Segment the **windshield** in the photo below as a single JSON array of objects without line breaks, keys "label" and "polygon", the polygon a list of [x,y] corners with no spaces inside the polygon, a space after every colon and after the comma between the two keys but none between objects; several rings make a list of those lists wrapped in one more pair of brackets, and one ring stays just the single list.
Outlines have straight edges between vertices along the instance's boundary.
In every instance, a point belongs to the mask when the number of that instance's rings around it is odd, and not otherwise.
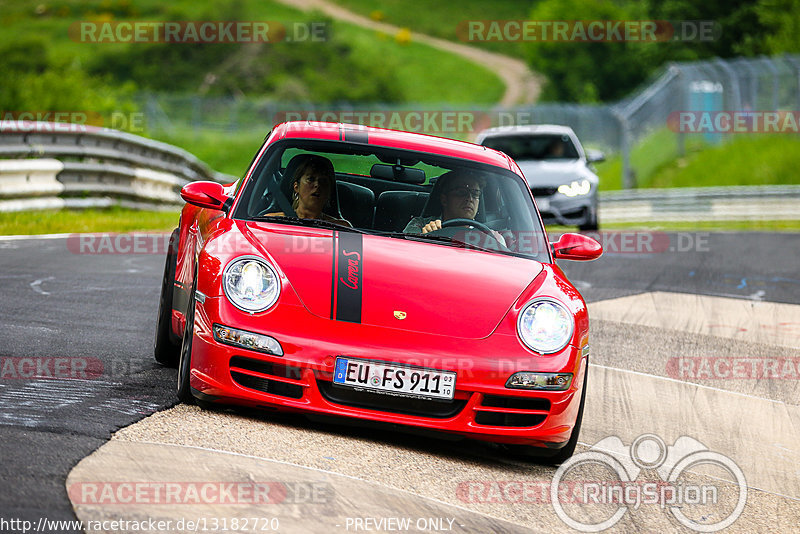
[{"label": "windshield", "polygon": [[524,180],[510,171],[461,159],[443,157],[425,153],[328,141],[284,140],[274,144],[265,152],[242,191],[234,215],[238,219],[321,227],[417,241],[428,241],[438,246],[454,246],[549,261],[546,238]]},{"label": "windshield", "polygon": [[515,160],[544,160],[577,159],[579,155],[577,149],[568,135],[546,134],[535,134],[531,135],[515,135],[491,137],[484,140],[483,145],[504,152]]}]

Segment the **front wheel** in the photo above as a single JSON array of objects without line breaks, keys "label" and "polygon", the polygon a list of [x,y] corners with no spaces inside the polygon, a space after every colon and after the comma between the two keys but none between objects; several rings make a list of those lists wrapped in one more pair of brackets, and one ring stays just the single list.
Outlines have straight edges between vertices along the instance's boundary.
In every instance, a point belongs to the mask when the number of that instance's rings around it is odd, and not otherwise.
[{"label": "front wheel", "polygon": [[194,327],[195,305],[195,297],[196,279],[193,285],[186,314],[186,320],[180,354],[177,377],[177,396],[180,401],[189,404],[194,404],[195,399],[191,392],[190,382],[192,346]]},{"label": "front wheel", "polygon": [[168,367],[176,367],[180,354],[180,346],[177,342],[177,337],[172,332],[171,326],[173,305],[173,296],[176,270],[178,229],[176,228],[170,237],[162,281],[154,344],[154,356],[157,362]]},{"label": "front wheel", "polygon": [[584,223],[579,225],[578,226],[579,231],[598,231],[599,229],[598,217],[597,212],[596,206],[594,209],[586,208],[586,214],[594,214],[590,217],[588,217]]}]

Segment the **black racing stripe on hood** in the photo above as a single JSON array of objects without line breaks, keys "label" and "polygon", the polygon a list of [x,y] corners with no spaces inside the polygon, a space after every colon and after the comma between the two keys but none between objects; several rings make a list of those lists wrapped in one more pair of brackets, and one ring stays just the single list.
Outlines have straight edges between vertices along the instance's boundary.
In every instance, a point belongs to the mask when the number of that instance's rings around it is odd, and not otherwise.
[{"label": "black racing stripe on hood", "polygon": [[363,283],[363,245],[362,234],[351,232],[337,232],[338,236],[336,253],[335,288],[335,320],[357,323],[361,322]]},{"label": "black racing stripe on hood", "polygon": [[338,246],[337,248],[338,240],[338,231],[332,231],[332,242],[333,240],[331,259],[332,263],[331,276],[331,294],[330,317],[332,321],[335,317],[335,303],[337,271],[337,256]]},{"label": "black racing stripe on hood", "polygon": [[369,138],[368,133],[366,129],[360,129],[346,128],[347,127],[340,129],[340,135],[341,139],[347,142],[369,144]]}]

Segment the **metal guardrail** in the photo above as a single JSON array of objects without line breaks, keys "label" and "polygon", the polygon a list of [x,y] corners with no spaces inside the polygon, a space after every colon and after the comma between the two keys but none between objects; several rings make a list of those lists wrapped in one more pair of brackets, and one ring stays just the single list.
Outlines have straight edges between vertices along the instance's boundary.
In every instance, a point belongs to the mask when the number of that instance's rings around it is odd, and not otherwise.
[{"label": "metal guardrail", "polygon": [[601,224],[615,222],[673,221],[790,220],[800,220],[800,185],[780,186],[738,186],[628,190],[601,192],[599,196],[599,215]]},{"label": "metal guardrail", "polygon": [[[27,123],[0,127],[0,159],[0,185],[0,211],[120,206],[143,209],[170,209],[183,203],[179,195],[180,188],[188,182],[197,180],[234,181],[235,177],[215,172],[190,153],[167,144],[112,130],[85,127],[83,132],[77,125],[45,123]],[[600,223],[624,222],[800,219],[800,185],[782,186],[748,186],[627,190],[600,192]]]},{"label": "metal guardrail", "polygon": [[117,203],[131,208],[162,209],[181,205],[180,188],[188,182],[199,180],[211,180],[224,183],[235,181],[235,177],[214,171],[190,153],[168,144],[113,130],[82,125],[19,121],[3,123],[0,129],[0,211],[11,211],[65,207],[102,207]]}]

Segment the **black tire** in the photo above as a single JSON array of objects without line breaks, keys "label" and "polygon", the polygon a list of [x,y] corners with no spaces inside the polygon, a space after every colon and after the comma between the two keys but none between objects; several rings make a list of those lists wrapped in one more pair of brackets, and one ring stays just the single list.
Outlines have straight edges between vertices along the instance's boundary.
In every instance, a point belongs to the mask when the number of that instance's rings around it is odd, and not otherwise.
[{"label": "black tire", "polygon": [[176,252],[178,235],[177,227],[171,234],[169,242],[162,281],[154,343],[154,356],[157,362],[168,367],[177,367],[180,351],[180,345],[175,341],[175,337],[171,330],[171,319],[173,303],[173,296],[176,266],[177,256]]},{"label": "black tire", "polygon": [[569,440],[565,446],[558,450],[555,455],[545,458],[543,462],[549,465],[557,465],[562,463],[571,457],[574,453],[579,437],[583,416],[586,397],[587,395],[588,359],[584,373],[584,378],[579,409],[574,427]]},{"label": "black tire", "polygon": [[595,214],[592,218],[587,220],[585,223],[578,225],[579,231],[599,231],[599,226],[598,219],[595,208]]},{"label": "black tire", "polygon": [[506,445],[505,448],[514,455],[521,456],[540,464],[547,465],[557,465],[562,463],[571,457],[574,453],[579,437],[582,421],[587,390],[588,366],[588,360],[587,362],[584,377],[582,392],[576,421],[569,439],[567,443],[560,449],[549,449],[520,445]]},{"label": "black tire", "polygon": [[194,325],[196,277],[192,288],[187,309],[185,325],[180,352],[177,375],[177,396],[180,401],[187,404],[195,404],[195,399],[191,391],[190,382],[191,360],[192,348]]}]

